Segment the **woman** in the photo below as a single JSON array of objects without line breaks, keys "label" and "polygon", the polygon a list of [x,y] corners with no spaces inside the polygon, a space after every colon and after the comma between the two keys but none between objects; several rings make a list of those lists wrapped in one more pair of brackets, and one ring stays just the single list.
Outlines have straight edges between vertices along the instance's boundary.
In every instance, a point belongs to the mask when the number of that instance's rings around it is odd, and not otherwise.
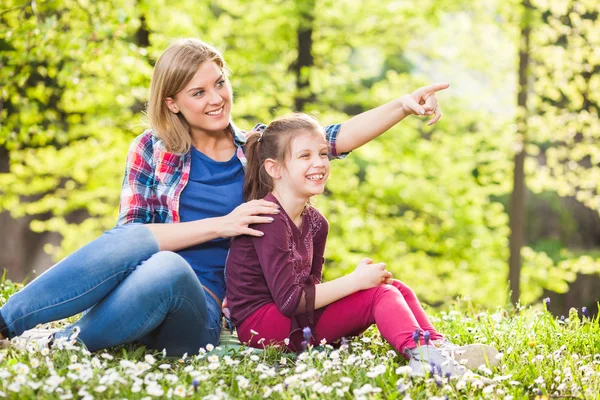
[{"label": "woman", "polygon": [[[216,49],[200,40],[186,39],[172,44],[158,60],[154,68],[147,111],[151,127],[135,139],[129,150],[122,191],[118,226],[55,265],[9,299],[0,310],[0,339],[16,337],[38,324],[68,317],[89,309],[81,319],[72,326],[51,336],[48,341],[69,336],[74,329],[80,330],[79,339],[92,351],[137,340],[152,349],[167,349],[168,354],[196,353],[200,347],[218,343],[220,327],[220,305],[225,293],[223,268],[231,237],[242,235],[260,236],[262,232],[249,228],[251,224],[273,222],[267,215],[280,212],[276,204],[263,200],[242,203],[242,188],[245,162],[244,149],[245,135],[231,122],[232,94],[224,59]],[[333,158],[340,157],[373,139],[410,114],[433,115],[430,124],[437,122],[442,115],[434,93],[447,87],[445,83],[425,87],[359,115],[340,125],[325,127]],[[256,130],[264,129],[264,125],[257,125]]]}]

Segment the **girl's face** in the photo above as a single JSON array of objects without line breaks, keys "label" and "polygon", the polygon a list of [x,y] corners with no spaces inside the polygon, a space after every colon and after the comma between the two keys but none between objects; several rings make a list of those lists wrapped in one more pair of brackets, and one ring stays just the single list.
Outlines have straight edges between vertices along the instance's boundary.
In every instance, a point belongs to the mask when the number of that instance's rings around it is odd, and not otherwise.
[{"label": "girl's face", "polygon": [[229,125],[232,105],[232,96],[230,84],[220,67],[215,63],[211,61],[202,64],[192,79],[183,89],[174,96],[166,99],[167,106],[174,113],[180,112],[191,127],[192,132],[199,132],[207,134],[223,131]]},{"label": "girl's face", "polygon": [[281,171],[281,179],[275,181],[285,186],[285,189],[306,200],[315,195],[323,193],[330,169],[330,164],[328,156],[328,146],[327,142],[322,134],[309,132],[301,135],[293,139],[290,144],[290,157],[285,163]]}]

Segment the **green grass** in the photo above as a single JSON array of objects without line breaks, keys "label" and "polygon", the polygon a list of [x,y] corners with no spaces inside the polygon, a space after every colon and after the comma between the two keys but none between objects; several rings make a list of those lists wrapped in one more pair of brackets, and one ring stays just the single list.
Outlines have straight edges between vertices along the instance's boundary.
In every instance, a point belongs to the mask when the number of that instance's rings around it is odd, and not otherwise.
[{"label": "green grass", "polygon": [[[450,311],[437,313],[432,318],[438,330],[458,344],[482,342],[496,346],[502,354],[502,360],[496,369],[476,371],[485,379],[408,378],[405,374],[406,361],[390,348],[374,327],[339,350],[327,345],[310,349],[296,358],[272,348],[259,352],[243,348],[225,355],[201,354],[182,359],[165,357],[160,353],[147,353],[143,347],[123,346],[91,354],[78,345],[65,343],[50,350],[0,350],[0,397],[17,399],[104,398],[176,398],[180,396],[194,398],[282,398],[301,399],[324,398],[359,398],[422,399],[463,398],[474,399],[567,398],[600,399],[600,331],[598,319],[585,318],[574,309],[564,323],[540,308],[529,307],[508,311],[502,309],[480,312],[457,302]],[[19,289],[18,285],[5,280],[0,288],[0,304]],[[194,390],[193,380],[199,382]]]}]

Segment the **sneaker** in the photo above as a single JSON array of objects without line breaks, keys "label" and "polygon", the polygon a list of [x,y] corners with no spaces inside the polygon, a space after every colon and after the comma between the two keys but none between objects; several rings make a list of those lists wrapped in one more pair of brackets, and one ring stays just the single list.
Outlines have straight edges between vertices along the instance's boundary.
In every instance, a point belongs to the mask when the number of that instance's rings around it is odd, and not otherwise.
[{"label": "sneaker", "polygon": [[418,347],[404,350],[405,355],[409,358],[409,365],[413,371],[409,375],[420,376],[425,376],[428,374],[443,376],[463,376],[466,372],[466,368],[454,360],[448,352],[441,350],[434,346],[430,345],[426,345]]},{"label": "sneaker", "polygon": [[35,350],[40,350],[44,348],[49,348],[55,333],[59,331],[58,329],[32,329],[24,332],[19,336],[15,337],[10,340],[10,346],[18,350],[26,350],[30,349]]},{"label": "sneaker", "polygon": [[483,365],[489,368],[496,367],[499,363],[499,359],[497,358],[498,352],[495,348],[489,345],[481,344],[472,344],[461,346],[454,344],[446,338],[440,340],[432,341],[432,344],[441,350],[449,352],[453,358],[461,364],[472,370],[476,370]]}]

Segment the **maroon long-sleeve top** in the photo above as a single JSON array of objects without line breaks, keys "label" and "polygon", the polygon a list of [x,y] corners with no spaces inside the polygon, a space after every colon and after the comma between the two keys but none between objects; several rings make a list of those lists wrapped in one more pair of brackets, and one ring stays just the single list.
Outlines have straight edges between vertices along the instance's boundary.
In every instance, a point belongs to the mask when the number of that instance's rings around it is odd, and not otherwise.
[{"label": "maroon long-sleeve top", "polygon": [[[280,214],[273,216],[274,222],[254,225],[251,227],[265,233],[263,237],[240,236],[233,239],[226,265],[226,276],[227,298],[232,321],[238,327],[247,318],[266,304],[274,303],[283,315],[291,318],[291,333],[300,328],[307,326],[314,328],[320,313],[314,311],[315,285],[321,282],[324,259],[323,255],[329,227],[328,222],[320,212],[312,207],[307,207],[302,216],[301,230],[297,227],[283,209]],[[274,195],[270,194],[264,198],[279,204]]]}]

